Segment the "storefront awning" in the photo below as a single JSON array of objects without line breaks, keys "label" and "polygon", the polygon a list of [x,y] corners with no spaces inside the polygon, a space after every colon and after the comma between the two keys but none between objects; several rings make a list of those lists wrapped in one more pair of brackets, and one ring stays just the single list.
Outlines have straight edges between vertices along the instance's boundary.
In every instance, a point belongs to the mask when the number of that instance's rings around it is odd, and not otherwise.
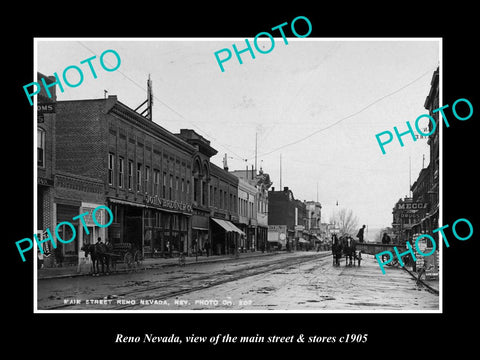
[{"label": "storefront awning", "polygon": [[192,226],[192,229],[195,230],[204,231],[208,231],[208,228],[198,227],[200,226]]},{"label": "storefront awning", "polygon": [[125,205],[134,206],[143,208],[147,207],[143,204],[138,203],[124,200],[113,198],[108,198],[108,202],[109,201],[112,203],[120,204]]},{"label": "storefront awning", "polygon": [[242,231],[232,223],[230,221],[219,219],[212,218],[212,220],[222,227],[227,232],[235,232],[241,235],[244,235],[245,237],[245,233]]}]

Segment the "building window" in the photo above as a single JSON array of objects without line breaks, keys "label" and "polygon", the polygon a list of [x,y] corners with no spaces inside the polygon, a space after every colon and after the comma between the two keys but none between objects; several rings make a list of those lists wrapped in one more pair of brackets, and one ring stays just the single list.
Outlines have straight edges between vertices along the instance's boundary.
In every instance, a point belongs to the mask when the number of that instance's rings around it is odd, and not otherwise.
[{"label": "building window", "polygon": [[179,188],[179,179],[177,176],[175,179],[175,189],[176,199],[174,200],[178,200],[180,199]]},{"label": "building window", "polygon": [[44,167],[45,167],[45,131],[42,129],[38,128],[37,131],[37,166]]},{"label": "building window", "polygon": [[128,163],[128,189],[131,190],[132,190],[133,176],[133,161],[129,160]]},{"label": "building window", "polygon": [[142,165],[139,163],[137,163],[137,179],[136,177],[137,185],[137,192],[141,191],[141,179],[142,181],[141,173],[141,169]]},{"label": "building window", "polygon": [[201,197],[202,195],[201,202],[202,206],[206,206],[207,200],[207,184],[203,181],[201,181]]},{"label": "building window", "polygon": [[109,185],[113,185],[114,180],[114,154],[110,153],[109,152],[108,159],[108,181]]},{"label": "building window", "polygon": [[196,178],[194,178],[193,187],[194,187],[193,190],[193,198],[194,202],[197,202],[198,200],[198,184],[199,180]]},{"label": "building window", "polygon": [[183,177],[181,180],[181,200],[184,201],[185,199],[185,182]]},{"label": "building window", "polygon": [[173,200],[172,196],[173,194],[173,175],[170,175],[169,190],[169,200]]},{"label": "building window", "polygon": [[146,165],[145,170],[144,188],[145,193],[147,193],[149,188],[150,176],[150,167]]},{"label": "building window", "polygon": [[159,170],[155,170],[154,168],[154,187],[153,191],[154,195],[157,195],[158,193],[160,177],[160,173]]},{"label": "building window", "polygon": [[163,180],[162,197],[165,198],[166,198],[166,191],[167,175],[165,171],[163,174]]},{"label": "building window", "polygon": [[123,186],[124,168],[124,159],[121,157],[119,157],[118,172],[119,172],[118,185],[121,189]]}]

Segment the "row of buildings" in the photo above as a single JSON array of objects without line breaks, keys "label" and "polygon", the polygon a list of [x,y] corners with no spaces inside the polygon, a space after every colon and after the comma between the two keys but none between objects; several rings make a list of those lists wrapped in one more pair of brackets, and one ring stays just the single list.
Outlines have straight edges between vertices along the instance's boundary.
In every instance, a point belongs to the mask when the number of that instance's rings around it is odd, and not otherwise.
[{"label": "row of buildings", "polygon": [[[439,167],[440,163],[439,158],[439,128],[428,137],[429,153],[429,163],[427,167],[422,168],[417,178],[410,189],[411,195],[398,200],[394,207],[392,212],[393,218],[392,226],[397,243],[403,244],[408,240],[412,245],[420,234],[429,234],[435,241],[438,245],[438,233],[432,232],[439,227],[439,177],[440,172]],[[429,115],[435,119],[436,124],[440,124],[439,119],[439,112],[432,111],[439,108],[439,69],[437,68],[432,77],[430,91],[425,100],[424,107],[429,111]],[[428,257],[428,261],[433,263],[433,270],[428,273],[438,275],[438,247],[436,252],[433,256]],[[425,253],[429,253],[433,246],[432,242],[427,238],[422,238],[426,240],[424,245],[426,248]],[[432,132],[432,123],[429,121],[429,132]],[[419,261],[416,264],[418,268]]]},{"label": "row of buildings", "polygon": [[[288,244],[295,248],[308,241],[311,246],[320,232],[321,205],[317,203],[302,202],[294,199],[290,190],[275,191],[267,173],[253,169],[229,171],[225,156],[222,168],[209,161],[217,152],[207,139],[190,129],[183,129],[173,134],[151,120],[151,103],[147,116],[127,106],[111,95],[103,99],[60,101],[41,92],[37,95],[37,232],[40,239],[48,228],[52,230],[65,221],[72,223],[76,232],[76,240],[66,244],[57,241],[57,248],[53,249],[49,242],[44,243],[44,250],[51,262],[45,260],[45,267],[57,262],[76,264],[84,260],[84,252],[80,250],[83,244],[95,243],[97,238],[108,239],[114,244],[130,243],[146,257],[174,256],[182,252],[192,255],[208,251],[212,254],[228,254],[240,251],[267,250],[273,246],[281,246],[282,241],[269,238],[269,225],[283,225],[287,227],[284,245]],[[98,205],[107,205],[114,215],[112,224],[106,228],[99,227],[90,215]],[[72,228],[64,225],[58,228],[58,235],[63,239],[72,239]],[[85,212],[90,214],[84,218],[86,230],[80,220],[71,219]],[[49,85],[56,80],[38,73],[38,78],[44,78]],[[97,219],[109,214],[97,214]]]}]

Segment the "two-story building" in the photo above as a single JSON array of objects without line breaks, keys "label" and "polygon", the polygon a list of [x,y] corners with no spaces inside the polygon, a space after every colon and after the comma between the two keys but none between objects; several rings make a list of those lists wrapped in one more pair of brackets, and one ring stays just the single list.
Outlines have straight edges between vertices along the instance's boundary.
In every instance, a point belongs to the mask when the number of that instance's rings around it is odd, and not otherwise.
[{"label": "two-story building", "polygon": [[210,230],[211,249],[213,254],[235,254],[239,249],[246,236],[245,232],[239,229],[239,201],[238,197],[239,179],[235,176],[229,173],[228,170],[211,163],[210,200],[211,217]]},{"label": "two-story building", "polygon": [[[99,205],[107,205],[114,213],[114,220],[103,235],[115,243],[130,243],[146,256],[163,255],[187,251],[191,236],[192,198],[192,161],[196,148],[117,100],[116,95],[103,99],[63,101],[57,103],[56,155],[57,175],[65,185],[56,187],[58,192],[62,186],[70,192],[62,192],[63,215],[70,217]],[[93,231],[87,236],[79,226],[76,244],[77,252],[83,243],[92,243],[99,233]]]}]

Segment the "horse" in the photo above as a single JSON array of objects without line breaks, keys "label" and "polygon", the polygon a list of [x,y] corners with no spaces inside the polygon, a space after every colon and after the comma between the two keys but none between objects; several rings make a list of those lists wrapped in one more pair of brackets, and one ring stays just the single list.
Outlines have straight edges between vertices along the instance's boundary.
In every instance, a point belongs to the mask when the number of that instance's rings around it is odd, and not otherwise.
[{"label": "horse", "polygon": [[336,234],[332,234],[332,245],[333,265],[335,266],[339,266],[340,264],[340,260],[342,252],[343,245],[341,241],[338,238]]},{"label": "horse", "polygon": [[102,273],[105,273],[105,263],[107,266],[107,276],[110,270],[109,267],[110,260],[108,255],[106,253],[106,248],[105,244],[99,243],[95,244],[84,244],[81,249],[81,250],[85,252],[85,258],[90,254],[92,262],[92,276],[99,276],[99,266],[101,263]]},{"label": "horse", "polygon": [[343,250],[343,254],[345,255],[346,262],[346,266],[351,266],[352,264],[352,259],[353,261],[353,265],[355,265],[356,251],[356,245],[355,241],[351,236],[347,235],[342,237]]}]

